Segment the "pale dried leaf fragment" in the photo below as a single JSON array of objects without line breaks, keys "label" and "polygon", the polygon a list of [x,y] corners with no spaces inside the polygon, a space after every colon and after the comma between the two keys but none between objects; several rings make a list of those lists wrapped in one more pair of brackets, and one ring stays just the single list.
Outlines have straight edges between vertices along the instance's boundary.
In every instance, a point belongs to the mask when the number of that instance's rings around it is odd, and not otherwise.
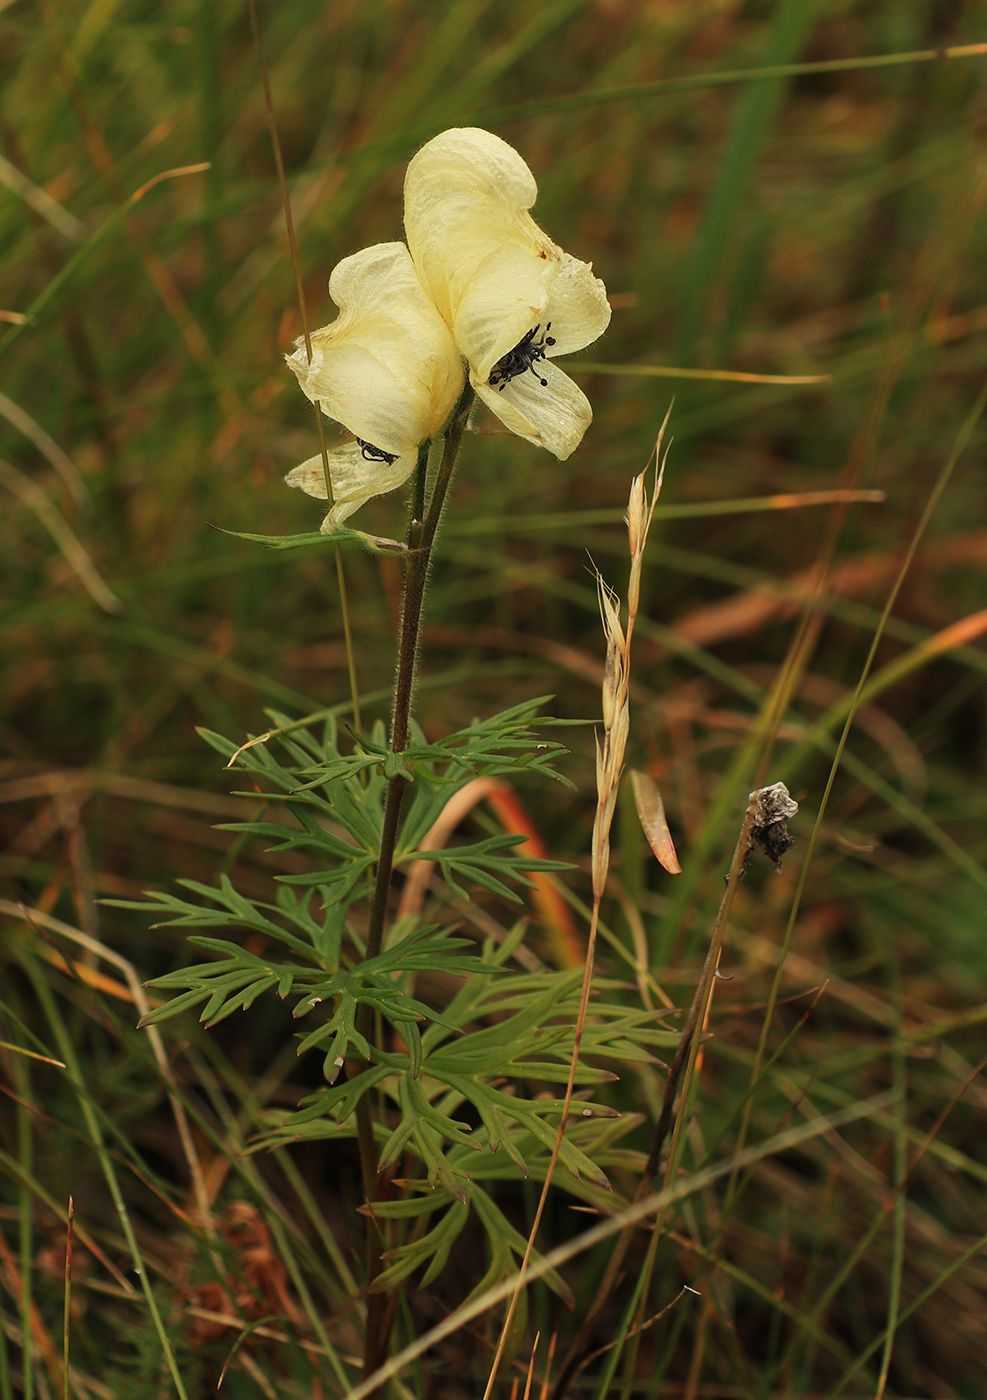
[{"label": "pale dried leaf fragment", "polygon": [[644,833],[654,855],[665,870],[672,875],[682,873],[666,818],[662,796],[656,783],[649,775],[633,769],[630,774],[636,809]]}]

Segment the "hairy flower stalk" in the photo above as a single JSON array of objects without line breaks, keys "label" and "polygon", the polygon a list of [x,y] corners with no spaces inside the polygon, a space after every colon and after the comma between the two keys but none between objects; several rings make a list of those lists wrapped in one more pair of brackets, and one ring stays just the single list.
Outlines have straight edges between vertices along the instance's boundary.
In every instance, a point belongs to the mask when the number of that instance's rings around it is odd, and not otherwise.
[{"label": "hairy flower stalk", "polygon": [[[336,321],[311,333],[312,361],[301,342],[286,360],[307,396],[355,438],[328,450],[333,502],[321,528],[329,534],[369,499],[403,485],[416,469],[419,447],[437,434],[449,418],[464,385],[462,360],[448,329],[420,283],[406,245],[396,242],[371,246],[342,260],[331,273],[328,292],[341,311]],[[291,470],[286,483],[322,500],[328,499],[321,453]]]},{"label": "hairy flower stalk", "polygon": [[478,127],[447,130],[426,144],[409,163],[405,183],[405,224],[408,242],[419,276],[469,366],[470,380],[478,396],[511,431],[565,460],[579,444],[593,416],[588,399],[553,360],[586,347],[604,333],[611,315],[604,285],[586,264],[564,252],[538,227],[528,212],[538,195],[534,177],[521,156],[502,139]]}]

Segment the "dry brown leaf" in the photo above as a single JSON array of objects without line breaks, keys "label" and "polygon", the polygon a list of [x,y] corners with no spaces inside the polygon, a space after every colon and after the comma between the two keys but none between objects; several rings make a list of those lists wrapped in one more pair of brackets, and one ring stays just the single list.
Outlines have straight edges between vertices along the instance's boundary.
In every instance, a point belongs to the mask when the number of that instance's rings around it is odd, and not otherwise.
[{"label": "dry brown leaf", "polygon": [[667,822],[660,790],[654,780],[647,774],[632,770],[630,774],[636,809],[645,835],[656,858],[665,870],[671,874],[682,873]]}]

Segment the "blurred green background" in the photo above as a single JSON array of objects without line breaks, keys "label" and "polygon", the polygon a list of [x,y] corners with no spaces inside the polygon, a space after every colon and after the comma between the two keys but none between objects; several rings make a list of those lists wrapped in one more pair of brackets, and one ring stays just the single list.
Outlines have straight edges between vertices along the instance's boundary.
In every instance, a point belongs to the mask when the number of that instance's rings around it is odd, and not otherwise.
[{"label": "blurred green background", "polygon": [[[369,242],[400,238],[403,166],[420,143],[449,125],[486,125],[516,146],[539,180],[538,223],[605,280],[615,311],[606,338],[568,366],[594,402],[594,425],[565,465],[478,417],[462,454],[429,593],[418,719],[433,736],[540,692],[565,716],[597,716],[603,649],[587,552],[618,589],[626,578],[625,500],[674,394],[673,446],[648,562],[637,647],[630,761],[658,778],[685,872],[676,883],[646,862],[629,804],[618,826],[612,925],[678,1001],[686,1001],[759,754],[756,723],[797,635],[814,566],[831,562],[766,777],[784,779],[802,804],[798,847],[779,880],[753,869],[738,901],[706,1064],[696,1161],[719,1142],[743,1097],[773,969],[837,737],[904,552],[987,376],[987,59],[973,55],[861,69],[854,59],[983,41],[987,10],[972,0],[449,0],[282,1],[259,8],[312,326],[334,318],[325,283],[336,261]],[[228,869],[253,894],[286,858],[241,853],[213,825],[242,811],[196,724],[239,737],[266,729],[265,705],[299,714],[348,701],[335,565],[326,549],[276,554],[209,529],[285,533],[317,528],[319,505],[282,485],[283,473],[318,449],[313,416],[281,358],[301,329],[249,12],[242,0],[9,0],[0,6],[0,895],[6,945],[3,1043],[79,1061],[77,1081],[4,1048],[1,1397],[22,1393],[19,1311],[37,1302],[36,1393],[55,1393],[65,1198],[71,1190],[100,1246],[127,1268],[106,1182],[112,1156],[192,1395],[209,1394],[236,1332],[197,1333],[182,1313],[207,1268],[175,1212],[187,1189],[184,1161],[121,974],[90,952],[70,976],[55,918],[114,948],[144,980],[188,957],[183,938],[96,902]],[[934,1288],[903,1326],[883,1384],[879,1348],[840,1394],[983,1396],[985,1267],[970,1249],[984,1229],[983,1087],[965,1083],[983,1050],[987,812],[984,427],[977,421],[898,595],[813,855],[771,1041],[792,1030],[824,981],[828,987],[757,1104],[757,1129],[892,1088],[894,1107],[758,1174],[726,1236],[724,1273],[648,1337],[645,1394],[832,1394],[896,1309]],[[228,1166],[264,1102],[297,1102],[290,1024],[275,1006],[212,1035],[168,1029],[218,1211],[246,1197],[282,1284],[265,1303],[296,1339],[326,1318],[341,1349],[354,1348],[334,1246],[357,1272],[352,1163]],[[79,1396],[166,1394],[149,1315],[90,1257],[77,1282]],[[344,554],[360,685],[370,716],[386,714],[400,586],[398,563],[349,550]],[[591,735],[578,730],[567,769],[581,791],[520,794],[551,855],[581,863],[571,885],[583,896],[593,798]],[[325,1364],[287,1340],[246,1346],[224,1385],[235,1396],[335,1393]],[[656,1310],[691,1278],[721,1225],[710,1200],[684,1221],[662,1267]],[[400,494],[372,503],[351,523],[383,536],[403,533]],[[859,1258],[850,1254],[935,1125],[934,1142]],[[487,1353],[467,1336],[449,1345],[464,1388],[421,1391],[469,1394]],[[837,63],[770,82],[721,82],[739,68]],[[661,1076],[625,1083],[621,1105],[654,1112]],[[454,1261],[439,1296],[450,1306],[476,1283],[468,1259]],[[571,1280],[584,1308],[602,1263],[594,1254]],[[640,367],[730,372],[721,379],[625,372]],[[308,1250],[306,1211],[337,1233]],[[873,493],[861,502],[796,497],[851,488]],[[575,1227],[560,1205],[547,1228],[565,1238]],[[829,376],[812,384],[758,382],[762,377]],[[536,925],[532,938],[546,957],[560,950]],[[18,901],[50,919],[25,925]]]}]

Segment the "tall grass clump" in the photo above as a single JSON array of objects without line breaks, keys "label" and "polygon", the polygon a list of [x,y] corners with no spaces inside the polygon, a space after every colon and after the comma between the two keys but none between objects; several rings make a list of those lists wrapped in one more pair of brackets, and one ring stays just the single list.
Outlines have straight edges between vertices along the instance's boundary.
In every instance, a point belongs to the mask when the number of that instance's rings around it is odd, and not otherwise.
[{"label": "tall grass clump", "polygon": [[4,7],[0,196],[0,908],[4,969],[0,995],[0,1398],[413,1396],[978,1397],[984,1395],[984,790],[983,413],[987,400],[983,22],[975,4],[578,0],[379,4],[15,0]]}]

